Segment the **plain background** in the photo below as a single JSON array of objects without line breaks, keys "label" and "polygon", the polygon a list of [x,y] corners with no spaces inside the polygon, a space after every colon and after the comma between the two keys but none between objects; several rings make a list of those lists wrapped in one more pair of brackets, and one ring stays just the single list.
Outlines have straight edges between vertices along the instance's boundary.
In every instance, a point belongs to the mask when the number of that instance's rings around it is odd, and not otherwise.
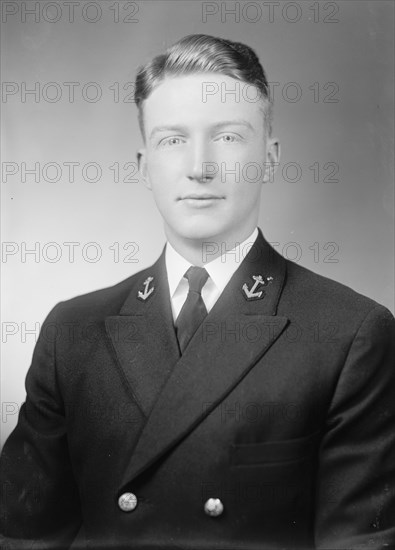
[{"label": "plain background", "polygon": [[[282,163],[273,183],[264,185],[260,225],[267,239],[289,258],[377,300],[394,311],[393,88],[393,40],[394,6],[393,1],[287,2],[201,2],[197,1],[77,2],[72,23],[65,2],[3,2],[3,10],[17,13],[2,17],[3,138],[2,217],[2,337],[1,396],[2,406],[1,443],[16,425],[18,408],[25,398],[24,381],[40,325],[56,302],[116,283],[156,261],[166,240],[152,196],[134,173],[133,182],[123,181],[133,170],[136,150],[141,146],[134,102],[127,102],[137,67],[183,36],[192,33],[206,33],[247,43],[258,53],[275,93],[275,133],[282,143]],[[38,162],[39,175],[23,174],[24,167],[30,169]],[[73,183],[66,163],[77,163]],[[74,82],[74,101],[70,101],[68,82]],[[120,182],[115,182],[115,163],[119,163]],[[74,262],[70,258],[70,242],[74,242]],[[38,15],[26,15],[26,9],[37,9]],[[329,181],[333,166],[338,166],[338,173]],[[219,11],[203,19],[204,10]],[[94,179],[98,165],[102,175],[96,183]],[[23,90],[38,89],[37,97]],[[296,162],[301,176],[297,182],[295,166]],[[25,254],[26,249],[35,249],[37,254]],[[99,89],[101,97],[93,101]]]}]

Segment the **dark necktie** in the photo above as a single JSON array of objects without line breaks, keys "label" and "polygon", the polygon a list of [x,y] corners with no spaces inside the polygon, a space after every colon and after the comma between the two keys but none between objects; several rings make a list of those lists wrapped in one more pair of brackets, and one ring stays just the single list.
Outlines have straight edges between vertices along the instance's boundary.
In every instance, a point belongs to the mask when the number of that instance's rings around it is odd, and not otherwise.
[{"label": "dark necktie", "polygon": [[185,302],[176,320],[175,327],[176,325],[177,336],[181,352],[183,353],[191,339],[207,314],[207,311],[201,295],[201,291],[209,276],[205,269],[197,266],[192,266],[187,271],[184,276],[188,281],[189,285],[189,291]]}]

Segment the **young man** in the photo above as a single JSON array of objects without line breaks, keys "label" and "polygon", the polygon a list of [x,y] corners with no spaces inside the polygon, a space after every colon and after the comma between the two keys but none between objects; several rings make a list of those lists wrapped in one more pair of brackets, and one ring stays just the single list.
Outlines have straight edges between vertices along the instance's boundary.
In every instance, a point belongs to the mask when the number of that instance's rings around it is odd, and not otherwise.
[{"label": "young man", "polygon": [[[138,154],[141,172],[163,217],[168,242],[159,260],[151,267],[110,288],[58,304],[47,317],[26,379],[27,397],[16,428],[5,445],[1,459],[2,531],[7,548],[67,548],[76,537],[73,547],[100,549],[167,549],[362,548],[377,549],[394,545],[394,318],[383,306],[285,259],[272,249],[257,227],[261,185],[270,178],[278,159],[278,143],[271,135],[271,109],[266,76],[254,52],[245,45],[204,35],[185,37],[138,72],[136,84],[136,100],[145,147]],[[260,178],[247,176],[246,166],[262,167]],[[223,89],[241,92],[224,96]]]}]

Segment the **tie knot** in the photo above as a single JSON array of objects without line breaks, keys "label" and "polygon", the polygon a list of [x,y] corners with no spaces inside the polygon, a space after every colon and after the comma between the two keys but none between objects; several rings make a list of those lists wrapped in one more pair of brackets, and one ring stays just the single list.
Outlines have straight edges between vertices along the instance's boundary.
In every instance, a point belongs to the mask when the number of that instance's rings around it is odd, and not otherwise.
[{"label": "tie knot", "polygon": [[191,266],[184,275],[187,279],[189,284],[190,291],[194,291],[200,294],[203,287],[209,277],[208,273],[205,268],[200,267],[196,266]]}]

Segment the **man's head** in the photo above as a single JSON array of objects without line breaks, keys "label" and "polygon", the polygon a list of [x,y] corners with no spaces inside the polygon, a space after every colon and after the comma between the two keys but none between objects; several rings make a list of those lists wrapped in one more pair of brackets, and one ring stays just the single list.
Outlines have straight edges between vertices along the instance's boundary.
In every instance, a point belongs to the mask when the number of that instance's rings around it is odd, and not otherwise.
[{"label": "man's head", "polygon": [[267,181],[278,159],[278,142],[271,137],[271,107],[266,76],[255,53],[245,45],[205,35],[191,35],[181,40],[139,70],[136,81],[135,99],[139,112],[139,121],[146,146],[138,152],[139,167],[148,187],[152,189],[157,206],[163,217],[167,236],[174,246],[181,242],[193,245],[210,240],[232,242],[246,239],[257,224],[262,184]]},{"label": "man's head", "polygon": [[255,102],[259,97],[264,119],[265,133],[270,137],[272,130],[272,106],[266,74],[255,52],[248,45],[208,35],[195,34],[184,37],[169,48],[162,54],[157,56],[147,64],[140,68],[136,77],[134,98],[137,106],[140,129],[145,141],[144,112],[144,102],[158,85],[166,78],[203,73],[214,73],[226,75],[245,84],[249,84],[256,87],[258,92],[251,100]]}]

